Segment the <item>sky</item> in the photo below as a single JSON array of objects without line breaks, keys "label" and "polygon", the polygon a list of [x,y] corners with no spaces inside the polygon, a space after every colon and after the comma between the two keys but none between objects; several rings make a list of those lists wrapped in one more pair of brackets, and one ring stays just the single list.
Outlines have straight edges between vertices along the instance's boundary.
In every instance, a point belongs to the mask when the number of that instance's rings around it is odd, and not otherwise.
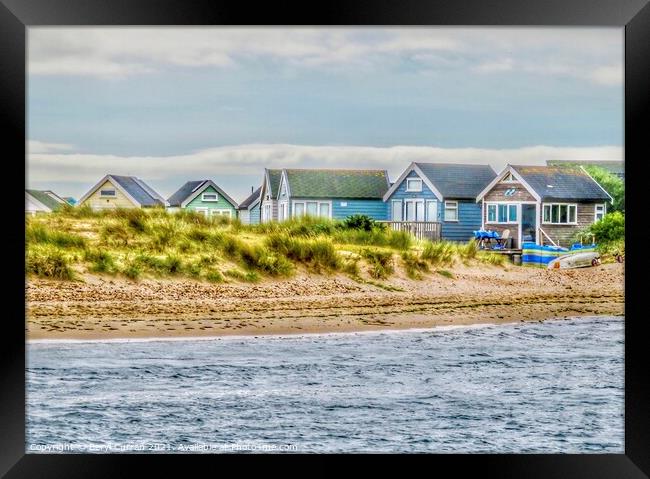
[{"label": "sky", "polygon": [[148,28],[30,27],[28,31],[27,186],[78,198],[106,174],[136,175],[167,198],[187,180],[212,179],[239,202],[262,182],[263,168],[386,168],[393,181],[411,161],[486,163],[498,171],[507,164],[540,164],[551,159],[623,160],[623,28],[280,28],[152,27]]}]

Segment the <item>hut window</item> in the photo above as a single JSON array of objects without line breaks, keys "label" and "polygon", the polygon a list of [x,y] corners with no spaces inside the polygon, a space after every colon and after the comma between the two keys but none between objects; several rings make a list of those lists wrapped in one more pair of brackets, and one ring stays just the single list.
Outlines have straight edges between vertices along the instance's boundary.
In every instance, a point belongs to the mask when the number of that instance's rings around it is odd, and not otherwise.
[{"label": "hut window", "polygon": [[543,204],[543,223],[550,224],[577,224],[577,204]]},{"label": "hut window", "polygon": [[422,179],[410,178],[406,180],[406,191],[409,192],[421,192],[422,190]]},{"label": "hut window", "polygon": [[202,201],[207,202],[216,202],[218,201],[218,197],[216,193],[203,193],[202,196]]},{"label": "hut window", "polygon": [[487,223],[517,223],[518,216],[517,213],[517,204],[507,203],[495,203],[491,204],[487,204]]},{"label": "hut window", "polygon": [[331,218],[331,203],[328,201],[301,201],[293,203],[293,216],[296,217],[307,215],[315,217],[322,217]]},{"label": "hut window", "polygon": [[100,196],[103,197],[115,197],[116,195],[116,191],[113,189],[104,189],[100,190]]},{"label": "hut window", "polygon": [[487,217],[487,221],[490,222],[496,222],[497,206],[496,204],[488,204],[487,207],[487,213],[488,211]]},{"label": "hut window", "polygon": [[444,217],[445,221],[458,221],[458,201],[445,201],[444,206]]},{"label": "hut window", "polygon": [[604,204],[596,204],[595,207],[595,221],[598,221],[602,219],[606,213],[606,205]]}]

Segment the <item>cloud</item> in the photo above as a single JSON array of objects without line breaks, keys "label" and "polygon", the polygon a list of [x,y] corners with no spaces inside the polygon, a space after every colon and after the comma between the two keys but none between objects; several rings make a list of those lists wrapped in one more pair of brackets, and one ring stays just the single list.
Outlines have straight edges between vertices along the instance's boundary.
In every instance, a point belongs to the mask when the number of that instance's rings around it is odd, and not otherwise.
[{"label": "cloud", "polygon": [[38,141],[30,140],[27,143],[27,148],[28,154],[48,153],[52,153],[62,151],[70,151],[74,150],[74,146],[69,144],[55,143],[50,143]]},{"label": "cloud", "polygon": [[476,71],[484,73],[489,73],[509,71],[513,69],[514,64],[513,60],[509,58],[505,58],[505,59],[483,63],[479,64],[476,68]]},{"label": "cloud", "polygon": [[221,175],[247,177],[241,184],[232,186],[245,192],[249,187],[249,178],[258,174],[260,182],[264,168],[371,168],[388,170],[391,179],[395,179],[411,161],[490,164],[497,172],[507,164],[544,164],[546,160],[623,160],[623,149],[617,146],[573,147],[533,146],[509,149],[445,148],[418,146],[373,147],[365,146],[310,146],[283,144],[252,144],[211,148],[175,156],[126,156],[29,151],[27,173],[30,182],[61,182],[85,184],[89,187],[106,174],[136,175],[146,181],[169,182],[177,178],[177,187],[188,179],[212,178],[218,181]]},{"label": "cloud", "polygon": [[595,82],[604,85],[613,86],[622,85],[624,80],[624,72],[623,65],[613,65],[609,66],[599,67],[590,72],[591,79]]},{"label": "cloud", "polygon": [[425,73],[433,68],[464,68],[471,72],[498,74],[512,71],[548,75],[570,76],[601,85],[622,85],[623,34],[621,29],[609,28],[579,29],[573,28],[309,28],[121,27],[117,28],[61,27],[30,27],[28,31],[28,69],[30,75],[74,75],[107,78],[119,78],[162,71],[167,68],[234,68],[246,61],[263,59],[288,65],[295,68],[389,68],[407,60]]}]

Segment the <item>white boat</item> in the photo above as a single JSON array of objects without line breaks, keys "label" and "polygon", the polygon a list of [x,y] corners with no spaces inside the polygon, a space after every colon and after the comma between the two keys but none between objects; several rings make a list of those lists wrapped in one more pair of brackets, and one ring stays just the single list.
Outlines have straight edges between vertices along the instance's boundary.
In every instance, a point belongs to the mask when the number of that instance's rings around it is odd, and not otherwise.
[{"label": "white boat", "polygon": [[600,254],[596,252],[578,252],[557,257],[548,263],[548,269],[567,269],[596,266],[600,263]]}]

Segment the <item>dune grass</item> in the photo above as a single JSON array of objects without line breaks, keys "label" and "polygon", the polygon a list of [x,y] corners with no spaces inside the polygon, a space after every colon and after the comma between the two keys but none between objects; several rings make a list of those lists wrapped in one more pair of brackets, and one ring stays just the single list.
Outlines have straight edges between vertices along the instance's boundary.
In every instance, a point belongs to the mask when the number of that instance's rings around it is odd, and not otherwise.
[{"label": "dune grass", "polygon": [[270,250],[293,261],[303,264],[315,272],[330,271],[328,272],[340,270],[342,264],[341,258],[330,239],[323,237],[308,238],[292,237],[286,233],[274,232],[267,235],[265,243]]},{"label": "dune grass", "polygon": [[423,275],[421,274],[428,272],[429,268],[427,262],[419,255],[415,253],[407,251],[401,252],[401,256],[405,271],[408,277],[412,279],[418,280],[422,279]]},{"label": "dune grass", "polygon": [[76,277],[71,264],[70,258],[60,250],[50,245],[35,245],[28,249],[26,256],[26,273],[48,278],[67,280],[74,280]]},{"label": "dune grass", "polygon": [[150,277],[166,277],[183,276],[216,283],[232,281],[256,282],[265,277],[289,278],[302,269],[319,275],[341,272],[357,278],[366,273],[374,279],[385,280],[393,275],[398,265],[410,279],[421,279],[430,268],[453,266],[456,261],[503,264],[504,256],[479,251],[474,242],[461,245],[447,242],[416,242],[406,233],[393,231],[378,223],[362,218],[352,221],[338,221],[308,217],[258,225],[242,225],[239,221],[223,217],[209,218],[191,211],[168,212],[163,209],[120,209],[96,212],[83,207],[64,207],[60,212],[26,219],[26,273],[39,276],[72,280],[76,271],[98,274],[120,275],[133,280]]},{"label": "dune grass", "polygon": [[429,241],[425,242],[422,252],[421,257],[433,266],[452,266],[458,262],[468,263],[473,260],[480,263],[500,266],[504,266],[508,261],[505,255],[497,253],[482,251],[478,248],[478,244],[474,240],[470,240],[463,244],[446,241],[432,242]]},{"label": "dune grass", "polygon": [[81,249],[85,248],[87,243],[85,239],[81,236],[63,231],[52,230],[41,224],[30,224],[32,223],[26,225],[26,242],[33,244],[46,244],[61,248],[74,248]]},{"label": "dune grass", "polygon": [[392,275],[394,271],[392,253],[375,249],[368,248],[361,251],[361,256],[368,261],[369,265],[368,271],[371,277],[378,279],[385,279]]}]

